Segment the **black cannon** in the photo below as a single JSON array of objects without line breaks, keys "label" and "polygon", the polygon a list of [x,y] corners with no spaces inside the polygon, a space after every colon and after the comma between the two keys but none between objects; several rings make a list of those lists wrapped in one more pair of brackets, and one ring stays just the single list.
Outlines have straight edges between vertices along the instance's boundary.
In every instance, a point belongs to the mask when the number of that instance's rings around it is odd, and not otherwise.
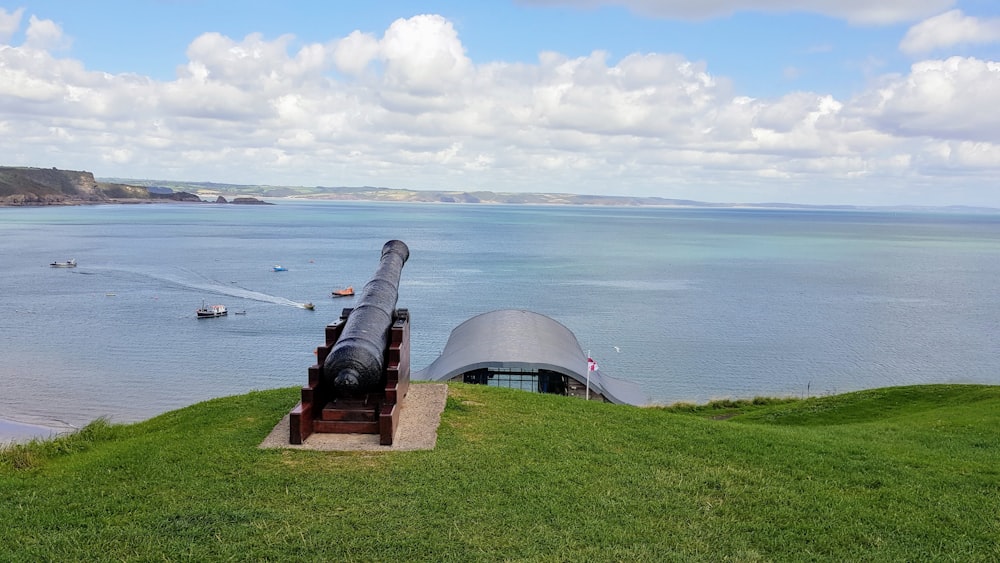
[{"label": "black cannon", "polygon": [[379,390],[384,371],[384,355],[388,344],[389,334],[398,297],[398,287],[402,269],[409,256],[409,249],[401,240],[390,240],[383,246],[379,265],[373,277],[363,288],[358,304],[349,315],[340,337],[323,363],[322,378],[323,384],[336,390],[338,394],[353,395]]}]

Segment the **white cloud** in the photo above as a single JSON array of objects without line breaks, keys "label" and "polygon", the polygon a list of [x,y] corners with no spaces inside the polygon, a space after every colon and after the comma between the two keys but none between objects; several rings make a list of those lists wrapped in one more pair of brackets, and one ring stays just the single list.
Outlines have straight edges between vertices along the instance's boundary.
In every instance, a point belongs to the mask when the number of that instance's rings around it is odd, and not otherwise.
[{"label": "white cloud", "polygon": [[518,0],[523,4],[576,6],[584,9],[604,5],[619,5],[639,14],[660,18],[699,19],[727,16],[737,12],[797,12],[816,13],[845,20],[855,24],[882,25],[911,21],[937,13],[954,5],[956,0],[732,0]]},{"label": "white cloud", "polygon": [[20,21],[24,11],[23,7],[10,12],[0,6],[0,44],[7,44],[20,27]]},{"label": "white cloud", "polygon": [[898,46],[902,52],[909,54],[925,53],[958,45],[1000,43],[1000,18],[985,19],[967,16],[960,10],[952,10],[923,21],[910,28]]},{"label": "white cloud", "polygon": [[946,60],[927,60],[912,65],[910,73],[905,76],[887,77],[879,87],[858,98],[852,110],[866,117],[875,127],[898,136],[913,136],[952,140],[985,141],[1000,144],[1000,113],[994,109],[1000,107],[1000,63],[971,58],[953,57]]},{"label": "white cloud", "polygon": [[279,86],[284,88],[297,83],[305,77],[313,76],[330,66],[324,46],[312,45],[304,47],[292,57],[288,57],[288,45],[294,38],[290,35],[284,35],[272,41],[266,41],[260,34],[254,33],[237,42],[218,33],[206,33],[195,39],[186,51],[189,58],[188,71],[189,76],[196,79],[217,81],[249,88]]},{"label": "white cloud", "polygon": [[392,23],[380,43],[380,53],[385,65],[385,77],[388,84],[405,89],[412,94],[439,94],[460,86],[473,70],[471,61],[465,56],[464,49],[452,24],[441,16],[433,15],[421,15],[406,19],[399,19]]},{"label": "white cloud", "polygon": [[0,152],[16,160],[5,164],[77,166],[105,176],[305,185],[375,185],[420,188],[627,193],[699,199],[706,187],[718,190],[706,198],[751,201],[777,190],[820,190],[830,186],[908,186],[916,178],[1000,175],[1000,112],[988,108],[1000,107],[1000,63],[964,58],[917,62],[906,75],[883,77],[869,92],[847,101],[817,92],[794,92],[773,100],[737,96],[727,78],[711,74],[706,64],[667,54],[630,54],[614,62],[600,50],[579,58],[544,52],[535,64],[471,63],[451,23],[439,16],[419,16],[394,22],[382,37],[359,33],[290,50],[291,36],[269,40],[255,33],[238,40],[211,32],[193,40],[174,80],[158,81],[142,76],[89,71],[79,62],[29,46],[0,48],[0,127],[19,134],[0,136]]},{"label": "white cloud", "polygon": [[63,34],[61,27],[53,21],[40,19],[33,15],[29,19],[29,24],[25,34],[26,38],[24,45],[35,49],[50,50],[61,50],[69,47],[71,40]]},{"label": "white cloud", "polygon": [[364,34],[359,31],[354,31],[345,38],[336,42],[333,51],[333,55],[336,66],[341,72],[353,75],[360,75],[371,61],[377,57],[379,49],[378,40],[370,34]]}]

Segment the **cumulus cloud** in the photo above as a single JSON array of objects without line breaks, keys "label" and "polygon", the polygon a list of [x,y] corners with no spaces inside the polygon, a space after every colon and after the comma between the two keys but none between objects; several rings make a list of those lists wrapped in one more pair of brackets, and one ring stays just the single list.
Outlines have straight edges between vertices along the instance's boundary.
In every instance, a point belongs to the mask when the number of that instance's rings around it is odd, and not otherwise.
[{"label": "cumulus cloud", "polygon": [[334,44],[333,51],[333,57],[336,67],[343,73],[354,75],[360,75],[379,54],[379,40],[370,34],[365,34],[359,31],[354,31],[345,38],[341,39]]},{"label": "cumulus cloud", "polygon": [[655,17],[677,19],[702,19],[728,16],[738,12],[797,12],[816,13],[845,20],[855,24],[883,25],[911,21],[937,13],[954,5],[955,0],[882,0],[878,1],[864,0],[518,0],[523,4],[572,6],[584,8],[591,8],[603,5],[619,5],[639,14]]},{"label": "cumulus cloud", "polygon": [[33,15],[29,19],[29,24],[26,33],[25,45],[32,48],[50,50],[61,50],[70,47],[71,40],[63,34],[61,27],[53,21],[40,19]]},{"label": "cumulus cloud", "polygon": [[386,67],[385,76],[388,83],[413,93],[440,93],[460,85],[472,70],[471,61],[465,56],[464,49],[452,24],[441,16],[433,15],[421,15],[406,19],[395,20],[386,32],[381,42],[380,51]]},{"label": "cumulus cloud", "polygon": [[304,77],[312,76],[329,66],[326,49],[318,45],[306,46],[292,57],[288,57],[288,45],[294,37],[289,34],[270,41],[264,40],[261,34],[253,33],[238,42],[217,33],[206,33],[197,38],[188,48],[187,53],[190,60],[186,73],[192,78],[207,79],[245,87],[271,86],[277,84],[287,87],[295,84]]},{"label": "cumulus cloud", "polygon": [[925,20],[910,28],[898,46],[902,52],[909,54],[921,54],[958,45],[987,44],[1000,42],[1000,18],[985,19],[967,16],[960,10],[952,10]]},{"label": "cumulus cloud", "polygon": [[[472,63],[451,23],[440,16],[418,16],[392,23],[381,36],[356,32],[328,42],[298,46],[289,35],[271,39],[253,33],[239,40],[211,32],[193,40],[174,80],[159,81],[143,76],[97,72],[31,44],[0,49],[0,130],[19,132],[0,137],[0,151],[26,165],[108,166],[98,175],[296,185],[378,185],[419,188],[650,194],[696,198],[703,187],[764,190],[777,185],[804,190],[838,181],[846,185],[908,183],[912,178],[1000,174],[1000,113],[980,110],[1000,106],[1000,63],[969,58],[921,61],[903,75],[885,76],[867,92],[846,101],[822,92],[794,92],[772,100],[740,96],[726,78],[712,73],[708,65],[673,54],[633,53],[614,61],[601,50],[577,58],[546,51],[533,63]],[[57,164],[47,161],[55,151],[61,156]]]},{"label": "cumulus cloud", "polygon": [[1000,107],[1000,63],[960,57],[953,57],[946,60],[930,60],[914,64],[909,75],[887,78],[880,87],[860,98],[856,110],[879,128],[897,135],[957,140],[983,141],[1000,144],[1000,113],[983,109]]},{"label": "cumulus cloud", "polygon": [[0,7],[0,44],[7,44],[20,27],[20,21],[25,9],[21,8],[9,13],[6,9]]}]

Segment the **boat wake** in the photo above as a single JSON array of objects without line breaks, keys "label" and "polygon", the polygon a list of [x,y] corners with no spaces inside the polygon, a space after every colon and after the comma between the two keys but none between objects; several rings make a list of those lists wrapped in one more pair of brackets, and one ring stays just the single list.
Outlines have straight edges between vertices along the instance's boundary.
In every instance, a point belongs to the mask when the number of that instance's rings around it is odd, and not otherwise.
[{"label": "boat wake", "polygon": [[250,300],[300,308],[308,308],[309,303],[299,302],[279,296],[272,295],[255,291],[232,284],[226,284],[206,277],[194,271],[184,271],[189,275],[183,276],[158,271],[154,272],[145,270],[103,267],[92,267],[88,269],[123,273],[158,281],[177,288],[197,290],[202,293],[207,293],[215,295],[235,297]]}]

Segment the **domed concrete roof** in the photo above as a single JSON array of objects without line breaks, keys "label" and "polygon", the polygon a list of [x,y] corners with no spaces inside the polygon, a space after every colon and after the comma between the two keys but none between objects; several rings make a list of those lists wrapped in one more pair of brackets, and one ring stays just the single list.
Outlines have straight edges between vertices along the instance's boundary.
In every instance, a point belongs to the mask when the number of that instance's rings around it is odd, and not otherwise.
[{"label": "domed concrete roof", "polygon": [[[453,329],[441,355],[428,366],[413,375],[414,380],[447,381],[460,374],[484,368],[499,368],[529,371],[543,369],[566,375],[583,384],[587,383],[588,359],[573,333],[563,325],[549,317],[528,310],[498,310],[472,317]],[[605,376],[597,369],[590,372],[590,388],[614,403],[640,405],[649,403],[648,397],[635,384]]]}]

